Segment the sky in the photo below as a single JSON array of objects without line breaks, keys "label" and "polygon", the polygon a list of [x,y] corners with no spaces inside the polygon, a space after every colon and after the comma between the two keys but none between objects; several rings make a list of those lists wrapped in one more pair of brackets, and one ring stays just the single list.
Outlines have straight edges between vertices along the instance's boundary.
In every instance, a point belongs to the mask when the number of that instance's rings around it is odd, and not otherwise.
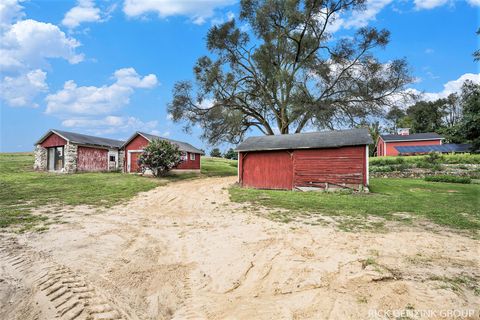
[{"label": "sky", "polygon": [[[187,141],[197,147],[207,150],[213,148],[200,139],[201,132],[198,127],[188,134],[183,131],[181,123],[172,123],[167,111],[175,82],[182,80],[193,80],[193,65],[200,56],[209,54],[205,44],[206,35],[210,27],[238,17],[240,4],[235,0],[80,0],[76,1],[0,0],[0,152],[32,151],[35,142],[50,128],[125,140],[136,131],[142,131],[177,140]],[[331,29],[334,37],[350,36],[359,28],[367,25],[388,29],[391,33],[391,41],[386,48],[375,52],[382,62],[405,57],[416,80],[409,87],[423,93],[425,99],[436,99],[457,91],[466,78],[480,83],[479,64],[473,61],[472,54],[479,46],[479,37],[474,33],[479,27],[480,0],[369,0],[365,11],[339,17]],[[221,145],[224,150],[229,145]]]}]

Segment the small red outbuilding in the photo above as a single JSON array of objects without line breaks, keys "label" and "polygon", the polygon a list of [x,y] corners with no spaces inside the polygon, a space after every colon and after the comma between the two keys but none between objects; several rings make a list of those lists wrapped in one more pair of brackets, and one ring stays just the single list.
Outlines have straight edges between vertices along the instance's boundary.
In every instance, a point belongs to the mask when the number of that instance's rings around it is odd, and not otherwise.
[{"label": "small red outbuilding", "polygon": [[373,142],[367,129],[352,129],[335,131],[253,137],[249,138],[239,145],[236,150],[239,154],[238,178],[241,186],[265,189],[284,189],[291,190],[296,189],[307,190],[311,188],[318,188],[323,189],[348,187],[357,190],[368,187],[368,145]]},{"label": "small red outbuilding", "polygon": [[184,172],[188,171],[199,172],[201,167],[200,162],[200,157],[205,153],[188,143],[169,139],[141,132],[136,132],[127,140],[123,146],[123,150],[125,151],[126,160],[124,164],[124,172],[131,173],[139,172],[140,169],[138,165],[137,161],[143,150],[152,140],[156,139],[165,140],[177,145],[183,153],[183,162],[176,167],[173,171],[180,171]]},{"label": "small red outbuilding", "polygon": [[377,156],[396,156],[400,154],[400,153],[397,147],[407,147],[430,146],[437,146],[441,145],[444,138],[436,133],[427,133],[409,134],[409,130],[405,130],[400,134],[396,134],[380,135],[377,141]]}]

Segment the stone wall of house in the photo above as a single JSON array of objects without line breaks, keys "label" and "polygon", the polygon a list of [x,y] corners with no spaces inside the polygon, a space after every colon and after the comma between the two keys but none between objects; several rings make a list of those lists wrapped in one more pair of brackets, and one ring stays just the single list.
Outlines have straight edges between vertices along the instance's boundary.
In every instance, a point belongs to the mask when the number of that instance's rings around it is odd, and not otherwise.
[{"label": "stone wall of house", "polygon": [[124,169],[125,154],[125,150],[119,150],[118,157],[118,169],[122,171],[123,173]]},{"label": "stone wall of house", "polygon": [[78,147],[77,145],[76,145],[68,144],[64,146],[64,172],[69,173],[75,173],[77,170]]},{"label": "stone wall of house", "polygon": [[47,169],[47,149],[43,147],[40,145],[36,145],[34,153],[35,157],[34,164],[34,170],[42,171],[46,171]]}]

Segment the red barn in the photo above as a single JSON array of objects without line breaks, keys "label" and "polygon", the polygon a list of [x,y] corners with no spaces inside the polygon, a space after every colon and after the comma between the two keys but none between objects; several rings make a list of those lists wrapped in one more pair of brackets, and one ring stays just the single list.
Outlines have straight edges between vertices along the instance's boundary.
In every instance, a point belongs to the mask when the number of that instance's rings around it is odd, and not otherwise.
[{"label": "red barn", "polygon": [[400,154],[399,150],[395,147],[409,147],[426,146],[441,145],[444,138],[436,133],[428,133],[408,134],[408,131],[404,131],[404,134],[396,134],[380,135],[377,141],[377,156],[396,156]]},{"label": "red barn", "polygon": [[248,138],[235,149],[239,154],[239,162],[238,173],[239,183],[243,186],[264,189],[285,189],[290,190],[294,189],[307,190],[314,188],[326,189],[333,188],[351,188],[358,190],[367,187],[369,183],[368,172],[368,145],[373,142],[367,129],[354,129],[348,130],[281,135],[274,135]]},{"label": "red barn", "polygon": [[123,162],[123,151],[120,151],[124,141],[110,139],[57,130],[49,130],[35,145],[35,158],[34,169],[42,171],[51,171],[71,173],[82,171],[107,171],[118,170],[121,166]]},{"label": "red barn", "polygon": [[179,171],[186,172],[190,171],[195,172],[200,172],[200,157],[205,153],[188,143],[169,139],[160,137],[154,135],[141,132],[136,132],[122,145],[126,155],[126,160],[124,164],[124,172],[132,173],[139,172],[140,169],[137,162],[138,158],[143,151],[143,150],[152,140],[156,139],[165,140],[177,145],[183,154],[183,162],[176,167],[173,171]]}]

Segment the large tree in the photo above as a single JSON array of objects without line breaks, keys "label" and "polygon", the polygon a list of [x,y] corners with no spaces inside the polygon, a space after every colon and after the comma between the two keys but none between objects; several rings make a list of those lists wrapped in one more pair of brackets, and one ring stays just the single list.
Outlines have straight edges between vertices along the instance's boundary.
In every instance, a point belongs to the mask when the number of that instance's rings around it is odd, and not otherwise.
[{"label": "large tree", "polygon": [[446,110],[447,100],[445,99],[439,99],[434,101],[419,101],[407,109],[407,113],[408,117],[411,121],[411,128],[413,133],[431,132],[435,132],[444,127],[444,120],[446,115],[445,108]]},{"label": "large tree", "polygon": [[357,10],[365,10],[364,0],[241,0],[240,24],[233,20],[211,28],[207,36],[207,47],[212,55],[200,57],[194,67],[196,83],[182,81],[175,84],[169,110],[175,121],[186,120],[185,130],[199,124],[203,129],[203,137],[213,144],[223,141],[237,144],[249,129],[255,128],[267,135],[303,132],[306,127],[333,128],[341,126],[354,126],[369,116],[379,114],[396,100],[406,84],[412,80],[405,60],[400,59],[382,63],[373,55],[373,51],[386,46],[389,41],[389,31],[368,27],[359,28],[352,37],[332,37],[331,31],[340,19]]},{"label": "large tree", "polygon": [[461,98],[463,102],[463,117],[457,126],[460,133],[465,139],[468,142],[472,143],[472,151],[479,152],[480,150],[480,84],[476,84],[471,81],[467,81],[463,84],[462,89]]},{"label": "large tree", "polygon": [[402,120],[406,117],[406,113],[404,110],[397,106],[393,106],[386,115],[385,119],[390,122],[392,126],[391,125],[390,131],[395,134],[401,126],[402,124]]}]

